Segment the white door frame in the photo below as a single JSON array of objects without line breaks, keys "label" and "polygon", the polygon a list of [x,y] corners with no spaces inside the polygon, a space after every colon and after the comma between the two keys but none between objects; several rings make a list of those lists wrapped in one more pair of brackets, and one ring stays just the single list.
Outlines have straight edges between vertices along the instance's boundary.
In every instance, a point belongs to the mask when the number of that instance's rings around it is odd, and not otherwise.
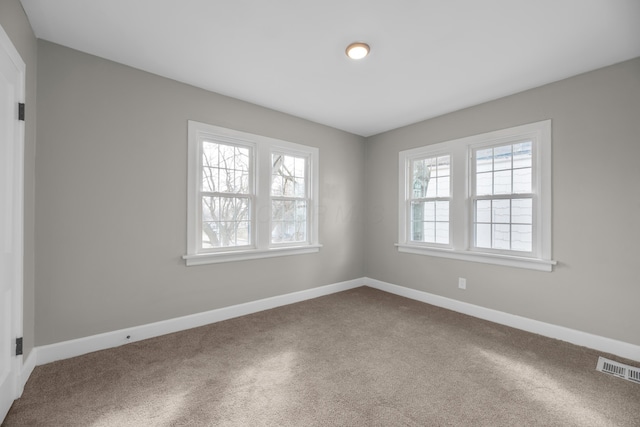
[{"label": "white door frame", "polygon": [[[12,164],[7,168],[3,166],[0,170],[5,176],[3,182],[10,182],[7,198],[11,198],[10,211],[6,213],[9,220],[0,225],[0,227],[10,227],[10,232],[6,229],[11,236],[7,247],[0,248],[3,251],[7,250],[14,255],[13,260],[12,300],[10,335],[12,354],[15,354],[15,338],[22,337],[23,327],[23,273],[24,251],[24,138],[25,130],[24,121],[18,120],[18,103],[25,103],[25,76],[26,66],[19,53],[2,27],[0,25],[0,49],[6,53],[15,68],[17,76],[15,89],[15,109],[16,119],[14,123],[13,139],[10,143],[9,151],[12,155]],[[12,357],[9,377],[14,393],[13,400],[21,396],[23,387],[21,376],[23,361],[23,355]],[[5,414],[0,412],[0,422]]]}]

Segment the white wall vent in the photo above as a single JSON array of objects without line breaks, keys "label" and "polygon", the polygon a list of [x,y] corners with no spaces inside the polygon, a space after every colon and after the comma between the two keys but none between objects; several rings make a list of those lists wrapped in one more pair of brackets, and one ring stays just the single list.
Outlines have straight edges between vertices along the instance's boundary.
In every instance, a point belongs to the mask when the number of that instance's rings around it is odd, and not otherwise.
[{"label": "white wall vent", "polygon": [[613,375],[620,378],[640,384],[640,368],[635,367],[614,361],[601,357],[599,357],[597,365],[596,370],[601,372]]}]

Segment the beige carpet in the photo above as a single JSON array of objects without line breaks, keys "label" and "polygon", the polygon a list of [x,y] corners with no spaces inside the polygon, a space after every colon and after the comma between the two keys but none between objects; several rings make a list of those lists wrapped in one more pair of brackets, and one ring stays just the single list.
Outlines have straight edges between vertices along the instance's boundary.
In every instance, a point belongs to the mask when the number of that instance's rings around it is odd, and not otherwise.
[{"label": "beige carpet", "polygon": [[27,384],[23,397],[15,402],[2,426],[467,426],[640,426],[640,385],[595,371],[598,352],[487,322],[365,287],[141,342],[37,367]]}]

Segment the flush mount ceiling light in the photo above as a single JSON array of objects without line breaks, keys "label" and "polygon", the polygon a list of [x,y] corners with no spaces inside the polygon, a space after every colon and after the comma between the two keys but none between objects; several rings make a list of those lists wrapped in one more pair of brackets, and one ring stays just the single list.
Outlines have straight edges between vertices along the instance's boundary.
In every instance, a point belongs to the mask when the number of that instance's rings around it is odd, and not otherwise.
[{"label": "flush mount ceiling light", "polygon": [[365,57],[369,54],[370,48],[366,43],[359,42],[355,42],[350,44],[346,49],[346,55],[352,59],[357,60],[361,59]]}]

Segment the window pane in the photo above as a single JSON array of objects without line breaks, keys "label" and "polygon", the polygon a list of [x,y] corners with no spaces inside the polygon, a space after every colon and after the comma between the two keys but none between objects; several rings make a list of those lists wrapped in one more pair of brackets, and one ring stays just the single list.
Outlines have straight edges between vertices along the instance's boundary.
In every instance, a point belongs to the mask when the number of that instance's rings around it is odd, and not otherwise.
[{"label": "window pane", "polygon": [[250,158],[249,155],[249,148],[243,147],[235,147],[235,169],[239,171],[248,171]]},{"label": "window pane", "polygon": [[218,157],[218,153],[219,149],[218,144],[210,141],[203,141],[202,147],[203,151],[203,166],[217,166],[219,163]]},{"label": "window pane", "polygon": [[450,177],[446,176],[447,177],[438,177],[437,180],[437,197],[449,197],[450,195]]},{"label": "window pane", "polygon": [[307,205],[306,201],[294,200],[272,200],[272,218],[271,239],[272,243],[302,242],[307,240]]},{"label": "window pane", "polygon": [[411,236],[411,240],[417,242],[434,242],[433,233],[433,223],[419,222],[417,221],[412,223]]},{"label": "window pane", "polygon": [[429,198],[433,198],[437,196],[437,186],[436,184],[437,182],[435,177],[431,177],[427,182],[421,184],[427,186],[422,188],[424,188],[424,195],[423,197]]},{"label": "window pane", "polygon": [[210,192],[215,192],[218,187],[218,169],[209,167],[203,167],[203,171],[201,191]]},{"label": "window pane", "polygon": [[238,246],[250,245],[250,223],[246,221],[238,222],[237,235],[237,242]]},{"label": "window pane", "polygon": [[449,223],[447,222],[437,222],[435,227],[436,235],[435,242],[439,244],[448,244],[449,242]]},{"label": "window pane", "polygon": [[271,193],[273,195],[282,195],[284,190],[284,180],[282,177],[276,176],[272,176]]},{"label": "window pane", "polygon": [[489,148],[489,149],[478,150],[476,153],[476,172],[487,172],[493,170],[493,149]]},{"label": "window pane", "polygon": [[489,223],[491,222],[491,200],[477,200],[476,203],[476,210],[475,214],[476,222]]},{"label": "window pane", "polygon": [[476,195],[493,195],[493,174],[490,172],[486,172],[484,173],[480,173],[476,175]]},{"label": "window pane", "polygon": [[493,248],[498,249],[510,250],[510,225],[506,224],[495,224],[491,227],[493,227],[492,239],[493,241]]},{"label": "window pane", "polygon": [[448,156],[441,156],[437,158],[437,176],[440,177],[446,176],[450,176],[450,156],[446,155]]},{"label": "window pane", "polygon": [[511,234],[512,232],[511,241],[511,249],[517,251],[521,251],[532,252],[532,237],[533,239],[532,226],[530,225],[512,225]]},{"label": "window pane", "polygon": [[424,206],[425,202],[411,202],[411,211],[410,213],[411,217],[411,221],[422,221],[424,220],[425,208]]},{"label": "window pane", "polygon": [[284,160],[284,156],[280,155],[272,154],[272,179],[271,194],[281,196],[285,193],[285,175],[283,172]]},{"label": "window pane", "polygon": [[504,200],[501,199],[497,200],[493,200],[492,207],[492,223],[509,223],[511,219],[510,206],[510,200]]},{"label": "window pane", "polygon": [[430,170],[425,160],[414,160],[412,164],[413,190],[413,198],[421,198],[425,197],[430,176]]},{"label": "window pane", "polygon": [[494,187],[493,194],[509,194],[512,192],[511,181],[511,170],[506,170],[504,171],[499,171],[494,173]]},{"label": "window pane", "polygon": [[204,141],[202,145],[203,150],[202,157],[203,174],[202,179],[202,184],[201,191],[215,192],[218,187],[218,144]]},{"label": "window pane", "polygon": [[494,147],[494,168],[493,166],[494,171],[512,169],[511,157],[512,145],[507,145],[505,146]]},{"label": "window pane", "polygon": [[423,225],[424,232],[424,236],[423,241],[427,243],[435,243],[435,234],[436,232],[435,227],[435,223],[433,222],[424,222]]},{"label": "window pane", "polygon": [[532,167],[532,141],[527,142],[519,143],[513,145],[513,168]]},{"label": "window pane", "polygon": [[483,248],[491,248],[491,224],[476,224],[476,247]]},{"label": "window pane", "polygon": [[435,211],[435,209],[436,203],[432,201],[428,202],[423,202],[422,204],[424,207],[424,215],[423,219],[426,221],[431,221],[431,222],[436,220]]},{"label": "window pane", "polygon": [[305,222],[306,224],[308,208],[307,207],[307,202],[305,201],[296,201],[296,211],[295,216],[296,222]]},{"label": "window pane", "polygon": [[449,201],[438,201],[436,202],[435,211],[435,220],[441,222],[448,222],[449,220]]},{"label": "window pane", "polygon": [[304,158],[299,158],[299,157],[295,159],[295,176],[298,177],[302,177],[306,176],[306,159]]},{"label": "window pane", "polygon": [[289,220],[293,219],[293,210],[292,201],[274,200],[272,202],[272,221],[282,221]]},{"label": "window pane", "polygon": [[234,171],[234,147],[222,144],[218,144],[219,150],[219,162],[217,166],[220,174],[219,181],[219,192],[232,192],[233,185],[230,183],[233,181]]},{"label": "window pane", "polygon": [[284,168],[288,171],[286,172],[292,175],[295,175],[295,157],[286,155],[282,157],[284,157]]},{"label": "window pane", "polygon": [[412,178],[413,176],[412,187],[412,198],[421,198],[425,197],[428,185],[429,178],[429,174],[424,160],[413,161]]},{"label": "window pane", "polygon": [[533,213],[532,204],[532,199],[512,199],[512,214],[511,222],[515,224],[532,224],[532,211]]},{"label": "window pane", "polygon": [[[434,202],[411,202],[411,240],[416,241],[424,241],[424,225],[425,217],[428,210],[429,215],[432,219],[435,215],[434,211]],[[427,209],[427,204],[432,205]]]},{"label": "window pane", "polygon": [[295,194],[295,180],[293,177],[289,177],[285,176],[284,178],[283,176],[283,191],[282,195],[285,196],[294,196]]},{"label": "window pane", "polygon": [[202,199],[202,219],[203,223],[202,230],[202,248],[214,248],[240,246],[249,244],[251,238],[249,221],[250,217],[250,202],[248,198],[226,197],[216,197],[204,196]]},{"label": "window pane", "polygon": [[521,194],[526,193],[531,193],[532,189],[532,168],[524,168],[522,169],[515,169],[513,172],[513,193]]},{"label": "window pane", "polygon": [[235,193],[243,194],[248,193],[249,187],[249,176],[247,170],[236,170],[234,174],[234,186],[233,188]]},{"label": "window pane", "polygon": [[411,222],[411,226],[410,237],[411,241],[422,242],[424,238],[423,222],[419,221],[413,221]]},{"label": "window pane", "polygon": [[295,197],[305,197],[306,195],[306,183],[304,178],[296,178],[294,186],[294,193]]}]

